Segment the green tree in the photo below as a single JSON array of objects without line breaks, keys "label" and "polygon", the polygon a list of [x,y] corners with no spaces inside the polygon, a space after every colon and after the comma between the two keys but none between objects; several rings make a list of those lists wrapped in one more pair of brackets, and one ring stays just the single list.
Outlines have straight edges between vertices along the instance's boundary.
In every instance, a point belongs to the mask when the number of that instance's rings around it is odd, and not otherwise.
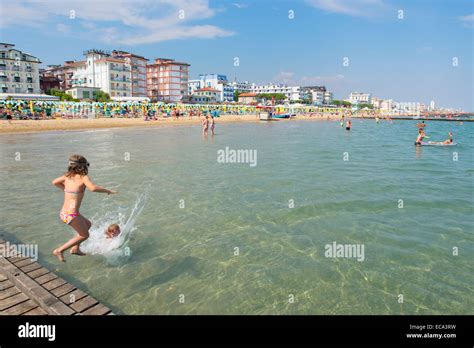
[{"label": "green tree", "polygon": [[111,100],[111,99],[108,93],[104,92],[100,90],[94,92],[94,100],[98,102],[107,102]]},{"label": "green tree", "polygon": [[374,106],[371,104],[361,103],[363,104],[358,104],[358,108],[361,109],[367,108],[372,109],[373,109]]},{"label": "green tree", "polygon": [[238,90],[235,90],[233,94],[233,99],[236,103],[238,100],[239,93]]},{"label": "green tree", "polygon": [[286,99],[286,98],[285,94],[281,93],[262,93],[264,94],[260,94],[256,97],[268,100],[270,100],[274,97],[275,101],[281,101]]},{"label": "green tree", "polygon": [[61,101],[78,101],[70,95],[63,91],[56,89],[51,89],[47,91],[46,90],[46,94],[59,97]]},{"label": "green tree", "polygon": [[332,103],[332,105],[338,106],[342,105],[342,102],[339,100],[333,100]]}]

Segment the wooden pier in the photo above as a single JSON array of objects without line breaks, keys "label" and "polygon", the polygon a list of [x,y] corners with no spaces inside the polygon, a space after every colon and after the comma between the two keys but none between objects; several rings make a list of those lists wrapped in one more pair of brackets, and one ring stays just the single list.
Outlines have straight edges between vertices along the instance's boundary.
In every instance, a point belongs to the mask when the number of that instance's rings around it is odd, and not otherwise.
[{"label": "wooden pier", "polygon": [[[7,257],[0,256],[0,315],[112,315],[112,310],[92,297],[33,260],[21,255]],[[7,242],[0,238],[0,245]]]}]

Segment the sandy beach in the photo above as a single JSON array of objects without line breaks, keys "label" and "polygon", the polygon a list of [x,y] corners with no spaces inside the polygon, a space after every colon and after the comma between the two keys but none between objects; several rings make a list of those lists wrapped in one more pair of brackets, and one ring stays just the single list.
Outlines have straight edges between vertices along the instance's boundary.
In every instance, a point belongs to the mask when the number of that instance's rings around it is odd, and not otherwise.
[{"label": "sandy beach", "polygon": [[[4,120],[0,121],[0,134],[36,132],[61,131],[67,131],[89,129],[118,128],[125,127],[154,127],[164,125],[168,126],[173,125],[200,124],[200,120],[197,116],[190,119],[187,117],[182,117],[178,119],[166,118],[161,118],[157,120],[150,121],[146,121],[142,118],[109,118],[87,119],[62,119],[40,120],[16,120],[8,121]],[[257,116],[253,115],[225,115],[216,119],[216,124],[227,122],[260,122]],[[319,120],[327,120],[327,116],[321,117],[299,116],[292,119]],[[333,115],[330,119],[340,119]],[[286,119],[280,119],[277,121],[289,121]]]}]

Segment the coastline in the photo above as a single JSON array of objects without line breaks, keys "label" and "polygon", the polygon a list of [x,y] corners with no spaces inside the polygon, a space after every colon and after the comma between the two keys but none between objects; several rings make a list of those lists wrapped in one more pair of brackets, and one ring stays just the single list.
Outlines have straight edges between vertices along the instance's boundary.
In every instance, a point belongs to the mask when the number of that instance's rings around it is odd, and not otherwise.
[{"label": "coastline", "polygon": [[[201,121],[197,116],[190,119],[187,117],[183,117],[177,120],[170,118],[161,118],[157,120],[150,121],[146,121],[142,118],[108,118],[86,119],[64,119],[42,120],[14,120],[10,122],[5,120],[0,121],[0,135],[9,134],[47,132],[62,131],[73,131],[93,129],[123,128],[132,127],[153,127],[166,126],[189,125],[200,125]],[[256,115],[225,115],[216,119],[216,124],[223,123],[236,123],[241,122],[256,123],[260,122]],[[327,120],[327,116],[321,117],[297,116],[295,120]],[[332,121],[340,118],[339,117],[333,115],[329,117]],[[289,121],[286,119],[281,119],[277,121]]]}]

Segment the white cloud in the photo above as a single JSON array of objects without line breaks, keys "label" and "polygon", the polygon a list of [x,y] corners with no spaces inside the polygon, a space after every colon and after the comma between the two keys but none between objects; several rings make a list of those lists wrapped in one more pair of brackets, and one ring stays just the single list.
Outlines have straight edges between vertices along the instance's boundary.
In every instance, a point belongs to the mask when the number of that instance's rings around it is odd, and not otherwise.
[{"label": "white cloud", "polygon": [[338,13],[340,14],[358,17],[371,17],[375,15],[380,11],[387,8],[386,4],[381,0],[306,0],[306,2],[312,6],[323,10],[332,13]]},{"label": "white cloud", "polygon": [[465,16],[459,17],[459,19],[464,25],[465,26],[469,28],[474,28],[474,14],[470,14]]},{"label": "white cloud", "polygon": [[60,23],[56,25],[57,32],[58,31],[62,33],[66,34],[70,33],[71,28],[68,26]]},{"label": "white cloud", "polygon": [[237,8],[241,9],[249,7],[248,6],[248,4],[240,3],[233,3],[231,4]]},{"label": "white cloud", "polygon": [[473,22],[474,20],[474,14],[469,14],[471,15],[468,15],[460,17],[461,22],[462,21],[469,22]]},{"label": "white cloud", "polygon": [[[143,43],[151,43],[169,40],[192,38],[213,38],[233,35],[234,33],[216,26],[192,23],[212,18],[219,11],[210,7],[207,0],[70,0],[66,1],[54,0],[19,0],[2,5],[3,9],[9,16],[3,16],[1,25],[5,27],[16,25],[20,22],[24,25],[46,26],[56,19],[63,22],[78,20],[84,31],[75,34],[83,34],[88,37],[93,37],[100,41],[109,42],[114,41],[125,44],[131,45]],[[59,24],[55,27],[62,32],[69,26],[64,24]],[[75,19],[70,19],[69,14],[72,9],[75,15]]]}]

